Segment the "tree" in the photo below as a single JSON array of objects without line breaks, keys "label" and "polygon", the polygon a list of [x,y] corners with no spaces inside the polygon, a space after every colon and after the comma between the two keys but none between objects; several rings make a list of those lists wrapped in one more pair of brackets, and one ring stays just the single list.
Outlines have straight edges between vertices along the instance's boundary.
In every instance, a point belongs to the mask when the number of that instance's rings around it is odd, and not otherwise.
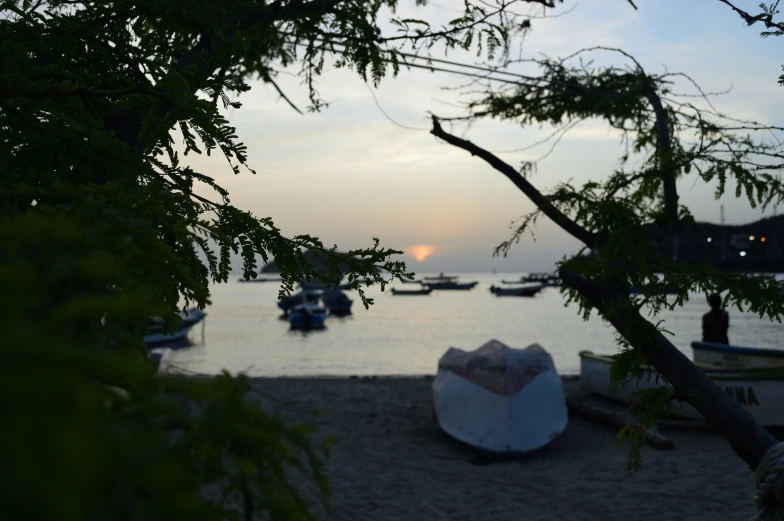
[{"label": "tree", "polygon": [[[285,477],[290,466],[308,470],[328,492],[320,468],[321,455],[307,426],[289,426],[245,400],[252,391],[247,378],[224,375],[208,381],[156,375],[146,356],[142,339],[150,316],[165,315],[168,329],[178,326],[175,310],[208,303],[210,282],[227,281],[231,251],[242,254],[245,278],[255,276],[256,256],[275,258],[284,278],[283,296],[303,277],[333,278],[344,262],[358,291],[360,279],[380,283],[411,277],[402,263],[389,260],[396,251],[375,246],[339,255],[312,236],[284,237],[269,218],[258,218],[231,205],[227,194],[212,178],[187,166],[175,148],[173,129],[180,133],[186,154],[221,152],[236,174],[246,165],[246,150],[219,108],[241,106],[228,96],[249,90],[247,81],[256,76],[274,87],[277,69],[298,62],[310,93],[310,111],[325,107],[313,85],[330,51],[339,54],[339,63],[380,82],[389,63],[397,74],[403,45],[425,50],[440,42],[449,47],[501,52],[521,25],[509,2],[466,2],[465,14],[439,29],[422,20],[394,19],[400,34],[385,37],[376,21],[382,8],[396,8],[397,0],[240,0],[164,2],[138,1],[2,0],[0,23],[0,166],[0,277],[4,291],[0,345],[4,361],[0,390],[4,397],[0,443],[9,450],[1,489],[11,516],[29,519],[251,519],[256,512],[265,512],[273,519],[310,519],[306,505]],[[198,182],[213,188],[222,198],[215,202],[194,193]],[[305,249],[321,254],[325,268],[316,271],[304,256]],[[210,501],[200,493],[208,486],[218,489],[218,500]],[[550,7],[556,0],[527,0]]]},{"label": "tree", "polygon": [[[723,301],[781,322],[784,300],[780,284],[721,272],[709,264],[680,262],[660,255],[656,247],[665,237],[676,236],[694,223],[688,209],[679,203],[676,181],[692,172],[703,182],[718,181],[717,198],[724,192],[728,177],[737,181],[737,198],[744,192],[751,205],[784,198],[784,186],[777,175],[784,167],[780,144],[751,137],[762,132],[780,132],[784,129],[732,118],[717,111],[697,84],[687,74],[650,74],[631,56],[618,49],[588,48],[565,58],[530,60],[543,71],[537,76],[518,75],[509,87],[495,88],[489,80],[486,90],[465,106],[467,115],[451,118],[432,117],[433,135],[480,158],[511,180],[538,208],[522,218],[511,240],[499,246],[494,254],[504,254],[543,214],[585,245],[583,252],[558,263],[567,302],[576,302],[586,320],[593,309],[616,329],[620,351],[614,358],[611,375],[614,382],[642,378],[644,363],[655,367],[668,381],[662,388],[638,392],[645,422],[626,433],[631,437],[630,470],[640,469],[640,433],[670,411],[673,400],[687,401],[720,430],[738,455],[757,473],[759,519],[779,519],[783,512],[780,471],[784,449],[746,410],[702,373],[666,338],[663,323],[647,321],[641,314],[647,307],[654,320],[658,310],[682,306],[690,291],[726,293]],[[550,124],[559,128],[550,137],[557,140],[575,124],[586,119],[600,119],[622,134],[626,149],[619,168],[600,181],[597,176],[580,187],[565,182],[546,195],[528,179],[537,166],[529,162],[516,169],[484,149],[443,129],[442,121],[472,121],[484,117],[515,121],[521,125]],[[612,51],[630,62],[627,68],[597,66],[583,60],[588,53]],[[676,80],[695,86],[706,107],[672,92]],[[667,301],[665,288],[678,288],[674,302]],[[630,285],[639,288],[644,297],[630,297]],[[640,167],[629,167],[630,156],[638,156]]]},{"label": "tree", "polygon": [[[766,4],[762,3],[759,5],[760,13],[753,15],[737,7],[731,2],[727,0],[718,0],[722,3],[728,6],[744,20],[748,26],[751,26],[760,23],[767,29],[761,33],[761,37],[780,36],[784,35],[784,22],[776,21],[776,17],[779,13],[778,8],[781,0],[777,0],[770,4]],[[779,84],[784,86],[784,73],[779,78]],[[782,68],[784,71],[784,64]]]}]

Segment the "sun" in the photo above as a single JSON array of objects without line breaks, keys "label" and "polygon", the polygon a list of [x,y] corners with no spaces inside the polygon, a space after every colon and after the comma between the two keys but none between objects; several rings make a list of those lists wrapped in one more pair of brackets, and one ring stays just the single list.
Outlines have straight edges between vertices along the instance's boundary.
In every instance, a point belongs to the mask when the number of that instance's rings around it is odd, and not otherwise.
[{"label": "sun", "polygon": [[435,247],[430,245],[416,245],[408,248],[408,253],[414,257],[417,261],[422,262],[427,258],[435,253]]}]

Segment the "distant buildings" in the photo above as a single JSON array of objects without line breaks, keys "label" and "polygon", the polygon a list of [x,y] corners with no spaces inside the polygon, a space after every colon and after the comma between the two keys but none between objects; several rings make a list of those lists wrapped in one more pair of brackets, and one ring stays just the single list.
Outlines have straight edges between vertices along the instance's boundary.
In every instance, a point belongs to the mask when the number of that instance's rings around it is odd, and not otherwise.
[{"label": "distant buildings", "polygon": [[784,216],[775,216],[744,225],[720,225],[709,223],[699,223],[685,230],[677,237],[668,237],[658,247],[661,254],[680,261],[689,262],[705,262],[715,266],[723,271],[734,272],[758,272],[779,273],[784,272]]}]

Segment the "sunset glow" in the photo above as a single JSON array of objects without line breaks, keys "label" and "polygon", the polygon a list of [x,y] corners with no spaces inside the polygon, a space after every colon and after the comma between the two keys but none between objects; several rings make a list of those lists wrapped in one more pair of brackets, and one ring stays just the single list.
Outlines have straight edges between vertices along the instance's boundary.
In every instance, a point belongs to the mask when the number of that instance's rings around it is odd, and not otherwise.
[{"label": "sunset glow", "polygon": [[422,262],[428,257],[435,253],[435,247],[428,245],[418,245],[410,247],[407,252],[411,255],[418,261]]}]

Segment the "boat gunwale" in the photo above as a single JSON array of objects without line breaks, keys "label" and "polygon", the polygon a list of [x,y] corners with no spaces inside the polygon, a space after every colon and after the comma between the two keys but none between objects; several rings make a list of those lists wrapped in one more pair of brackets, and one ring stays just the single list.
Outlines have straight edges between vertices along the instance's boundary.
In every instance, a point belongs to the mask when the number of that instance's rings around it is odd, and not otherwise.
[{"label": "boat gunwale", "polygon": [[697,350],[737,354],[764,356],[775,358],[784,358],[784,350],[779,350],[768,348],[745,347],[707,342],[696,341],[691,343],[692,349]]},{"label": "boat gunwale", "polygon": [[[711,380],[734,381],[757,381],[784,380],[784,369],[772,368],[744,369],[721,369],[714,367],[701,364],[693,364],[699,369],[705,373]],[[581,359],[585,358],[607,363],[611,364],[614,355],[602,355],[594,353],[590,351],[580,351],[579,355]],[[659,372],[656,368],[649,365],[645,365],[641,368],[648,373]]]}]

